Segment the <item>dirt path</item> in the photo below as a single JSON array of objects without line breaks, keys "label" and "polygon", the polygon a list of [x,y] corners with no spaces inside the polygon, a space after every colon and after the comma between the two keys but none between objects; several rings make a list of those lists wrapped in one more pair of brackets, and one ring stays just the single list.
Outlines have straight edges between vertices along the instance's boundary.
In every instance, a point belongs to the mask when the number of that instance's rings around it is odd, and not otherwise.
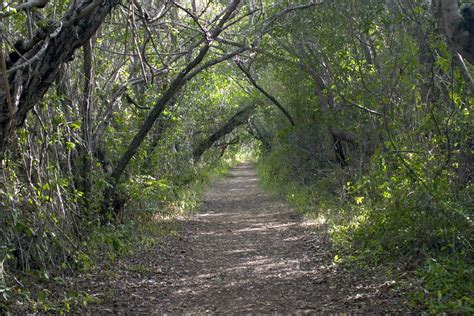
[{"label": "dirt path", "polygon": [[158,314],[169,313],[273,313],[362,312],[404,312],[407,307],[393,289],[393,284],[374,272],[366,276],[352,269],[348,270],[333,264],[329,246],[322,235],[303,222],[286,204],[271,197],[259,188],[257,175],[248,163],[231,170],[230,176],[215,185],[205,196],[199,213],[191,218],[182,222],[181,237],[169,241],[166,245],[128,259],[120,265],[118,271],[111,280],[101,284],[102,289],[108,288],[108,294],[103,303],[92,308],[98,312]]}]

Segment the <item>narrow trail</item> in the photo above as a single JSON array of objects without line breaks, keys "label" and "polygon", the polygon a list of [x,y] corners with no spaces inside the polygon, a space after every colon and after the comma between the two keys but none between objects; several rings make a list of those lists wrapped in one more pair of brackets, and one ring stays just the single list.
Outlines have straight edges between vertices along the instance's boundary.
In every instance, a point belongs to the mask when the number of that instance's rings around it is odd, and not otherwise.
[{"label": "narrow trail", "polygon": [[[200,211],[191,218],[182,221],[180,237],[170,240],[163,246],[137,255],[122,262],[110,279],[96,282],[96,289],[106,291],[101,304],[92,307],[92,311],[100,312],[157,314],[232,313],[309,313],[332,312],[404,312],[408,309],[393,287],[393,283],[377,272],[365,273],[333,264],[330,246],[323,234],[306,223],[283,202],[277,200],[260,189],[256,173],[249,164],[244,164],[232,170],[230,175],[210,189],[204,197]],[[141,269],[129,269],[130,265]]]}]

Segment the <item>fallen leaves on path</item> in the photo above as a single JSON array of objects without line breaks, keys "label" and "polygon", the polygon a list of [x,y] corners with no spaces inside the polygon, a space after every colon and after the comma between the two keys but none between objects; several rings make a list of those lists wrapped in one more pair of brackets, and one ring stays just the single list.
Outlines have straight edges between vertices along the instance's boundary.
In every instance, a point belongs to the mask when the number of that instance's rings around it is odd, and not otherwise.
[{"label": "fallen leaves on path", "polygon": [[230,176],[214,186],[205,196],[199,212],[190,218],[181,220],[181,234],[179,238],[169,238],[162,246],[126,259],[108,276],[100,276],[90,282],[91,291],[97,292],[103,303],[91,307],[93,311],[101,312],[161,314],[166,313],[297,313],[319,313],[323,312],[356,313],[404,312],[408,310],[406,304],[394,289],[394,281],[388,280],[379,272],[368,273],[334,264],[330,246],[322,231],[304,224],[301,217],[295,214],[286,203],[277,200],[260,189],[255,171],[246,163],[233,170]]}]

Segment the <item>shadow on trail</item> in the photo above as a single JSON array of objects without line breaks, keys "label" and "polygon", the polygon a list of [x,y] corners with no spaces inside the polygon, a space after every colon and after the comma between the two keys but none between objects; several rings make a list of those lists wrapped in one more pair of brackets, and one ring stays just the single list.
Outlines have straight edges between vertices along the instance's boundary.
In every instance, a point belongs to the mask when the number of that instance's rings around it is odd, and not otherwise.
[{"label": "shadow on trail", "polygon": [[333,263],[330,247],[325,240],[323,233],[306,223],[289,208],[287,204],[273,198],[260,190],[257,176],[250,164],[244,164],[231,171],[231,175],[214,186],[205,196],[199,213],[191,219],[182,221],[182,233],[179,239],[171,240],[164,249],[158,248],[123,263],[124,267],[131,264],[139,264],[142,270],[133,272],[119,271],[111,286],[113,294],[105,298],[103,304],[94,308],[100,311],[134,313],[272,313],[359,312],[406,312],[405,305],[391,288],[393,284],[375,272],[367,275],[353,269],[346,269]]}]

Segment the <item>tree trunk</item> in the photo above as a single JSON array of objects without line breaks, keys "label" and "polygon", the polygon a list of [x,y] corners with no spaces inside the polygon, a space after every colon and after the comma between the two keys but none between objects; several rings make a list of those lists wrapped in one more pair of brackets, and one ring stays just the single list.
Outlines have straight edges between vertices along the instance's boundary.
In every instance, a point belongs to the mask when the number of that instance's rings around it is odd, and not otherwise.
[{"label": "tree trunk", "polygon": [[[13,124],[17,127],[23,124],[28,114],[48,90],[56,77],[62,64],[72,59],[76,50],[87,42],[96,31],[114,7],[119,4],[119,0],[99,1],[92,1],[84,0],[76,2],[64,16],[60,25],[55,29],[50,29],[41,36],[36,36],[33,43],[24,46],[23,41],[20,46],[27,48],[25,50],[15,51],[10,54],[10,62],[7,66],[7,72],[10,91],[5,91],[5,86],[0,86],[0,157],[6,151],[9,138],[9,126],[11,118],[7,94],[12,95],[15,118]],[[22,54],[23,58],[18,57],[18,53]]]},{"label": "tree trunk", "polygon": [[232,132],[236,128],[240,126],[245,123],[253,112],[256,106],[252,105],[244,108],[240,110],[235,114],[224,124],[215,132],[203,141],[198,144],[193,151],[193,156],[195,161],[197,162],[205,151],[209,149],[215,142],[224,136]]},{"label": "tree trunk", "polygon": [[84,56],[83,65],[84,82],[82,102],[80,110],[81,110],[81,116],[82,122],[81,126],[82,142],[79,152],[79,156],[82,161],[81,168],[81,190],[84,194],[82,199],[85,210],[89,208],[90,195],[92,183],[91,179],[92,163],[92,157],[90,144],[91,138],[90,127],[91,129],[91,108],[93,84],[93,67],[92,44],[90,39],[84,44],[83,51]]},{"label": "tree trunk", "polygon": [[474,64],[474,4],[465,5],[461,11],[458,0],[438,0],[438,12],[441,16],[441,23],[444,29],[449,45],[455,50],[460,53],[462,57],[472,64]]},{"label": "tree trunk", "polygon": [[[177,75],[163,95],[157,102],[146,118],[142,126],[129,145],[126,151],[122,156],[116,165],[110,177],[111,185],[104,194],[104,203],[102,209],[103,218],[107,219],[110,215],[110,211],[116,214],[118,210],[115,208],[111,210],[111,207],[114,203],[113,199],[116,195],[116,187],[128,164],[136,153],[154,124],[170,101],[186,82],[190,77],[187,75],[192,75],[191,71],[195,70],[202,61],[211,47],[211,43],[222,31],[224,25],[232,16],[241,0],[232,0],[227,6],[224,14],[217,24],[206,36],[204,40],[205,44],[200,50],[197,56]],[[206,68],[200,68],[201,71]]]}]

